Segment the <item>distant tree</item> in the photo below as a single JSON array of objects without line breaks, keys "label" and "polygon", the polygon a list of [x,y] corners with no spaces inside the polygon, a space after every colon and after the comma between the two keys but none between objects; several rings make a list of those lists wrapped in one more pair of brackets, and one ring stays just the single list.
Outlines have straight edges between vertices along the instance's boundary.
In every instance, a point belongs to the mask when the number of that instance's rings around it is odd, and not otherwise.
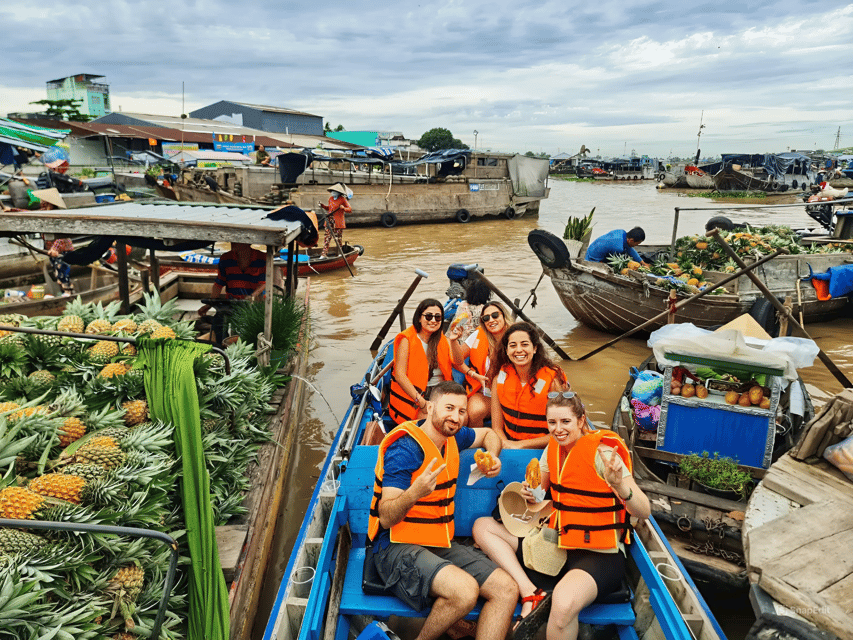
[{"label": "distant tree", "polygon": [[469,149],[468,145],[453,137],[452,133],[447,128],[433,128],[423,134],[417,142],[419,147],[430,152],[443,149]]},{"label": "distant tree", "polygon": [[346,131],[346,129],[341,124],[337,125],[333,130],[330,125],[327,121],[325,124],[324,131],[325,133],[334,132],[339,132]]},{"label": "distant tree", "polygon": [[532,157],[547,158],[549,157],[546,153],[542,152],[538,153],[538,154],[531,151],[527,151],[524,155],[528,157]]},{"label": "distant tree", "polygon": [[55,100],[47,99],[36,101],[29,103],[47,106],[46,111],[48,116],[62,120],[82,122],[87,122],[93,118],[81,112],[79,108],[83,101],[79,99],[59,99]]}]

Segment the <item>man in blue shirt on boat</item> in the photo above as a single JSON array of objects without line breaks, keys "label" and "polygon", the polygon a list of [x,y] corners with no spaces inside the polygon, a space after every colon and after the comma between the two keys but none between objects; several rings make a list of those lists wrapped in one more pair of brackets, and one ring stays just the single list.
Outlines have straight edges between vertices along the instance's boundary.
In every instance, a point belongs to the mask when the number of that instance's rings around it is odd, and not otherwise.
[{"label": "man in blue shirt on boat", "polygon": [[634,248],[642,243],[645,239],[645,231],[639,227],[635,227],[627,232],[619,229],[611,231],[601,236],[590,244],[585,256],[585,261],[605,262],[610,256],[624,254],[628,255],[634,260],[643,264],[647,264]]},{"label": "man in blue shirt on boat", "polygon": [[384,438],[379,448],[373,499],[370,510],[368,536],[373,542],[373,560],[377,572],[387,589],[416,611],[430,611],[416,640],[435,640],[471,611],[480,597],[486,600],[479,616],[476,640],[504,640],[519,596],[516,582],[481,551],[454,541],[454,500],[459,469],[459,449],[484,446],[490,457],[489,465],[477,464],[488,478],[500,474],[501,440],[492,429],[464,427],[467,420],[467,397],[464,387],[454,381],[444,381],[435,386],[427,404],[427,418],[419,422],[403,422]]}]

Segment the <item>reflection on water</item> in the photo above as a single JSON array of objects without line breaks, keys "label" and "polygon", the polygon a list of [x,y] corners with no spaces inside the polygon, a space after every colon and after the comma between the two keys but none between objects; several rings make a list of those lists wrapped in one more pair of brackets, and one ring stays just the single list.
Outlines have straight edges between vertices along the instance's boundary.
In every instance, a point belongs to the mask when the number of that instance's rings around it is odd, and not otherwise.
[{"label": "reflection on water", "polygon": [[[478,263],[487,275],[510,299],[526,300],[543,270],[527,243],[527,232],[539,227],[561,236],[568,216],[584,216],[595,206],[593,237],[615,228],[629,229],[637,224],[645,229],[648,243],[670,243],[675,207],[732,206],[667,190],[657,191],[651,182],[579,183],[552,180],[550,198],[542,203],[540,217],[510,221],[500,218],[466,224],[453,223],[346,230],[347,240],[365,246],[365,252],[354,265],[355,278],[345,270],[311,277],[311,313],[314,344],[309,377],[335,409],[334,416],[320,397],[309,397],[292,469],[286,511],[280,520],[283,525],[281,565],[282,571],[327,450],[349,401],[349,387],[362,377],[372,357],[367,349],[398,300],[414,279],[416,267],[430,275],[421,282],[405,311],[408,320],[418,301],[427,297],[444,298],[448,283],[445,272],[451,263]],[[562,362],[573,388],[579,392],[593,420],[609,424],[630,369],[651,354],[643,339],[627,339],[585,361]],[[580,325],[563,307],[546,276],[536,290],[536,307],[527,306],[524,311],[575,359],[614,337]],[[847,318],[808,327],[809,331],[848,376],[853,376],[853,331]],[[809,227],[814,223],[800,208],[782,208],[774,210],[741,210],[730,215],[734,221]],[[815,366],[801,372],[816,400],[822,400],[842,388],[817,360]],[[680,211],[678,235],[703,233],[706,220],[719,213],[715,211]],[[400,328],[395,322],[386,338],[391,339]],[[357,187],[351,206],[358,208]]]}]

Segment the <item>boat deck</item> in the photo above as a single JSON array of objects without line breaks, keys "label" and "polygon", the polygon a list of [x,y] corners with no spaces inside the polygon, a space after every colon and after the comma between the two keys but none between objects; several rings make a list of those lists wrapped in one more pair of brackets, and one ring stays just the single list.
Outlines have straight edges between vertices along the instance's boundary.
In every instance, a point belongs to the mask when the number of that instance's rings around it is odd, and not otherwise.
[{"label": "boat deck", "polygon": [[811,464],[797,461],[788,454],[773,464],[762,482],[753,493],[746,514],[744,532],[744,546],[750,579],[780,603],[806,619],[836,634],[843,640],[853,640],[853,556],[848,552],[853,545],[853,484],[834,467],[824,460]]}]

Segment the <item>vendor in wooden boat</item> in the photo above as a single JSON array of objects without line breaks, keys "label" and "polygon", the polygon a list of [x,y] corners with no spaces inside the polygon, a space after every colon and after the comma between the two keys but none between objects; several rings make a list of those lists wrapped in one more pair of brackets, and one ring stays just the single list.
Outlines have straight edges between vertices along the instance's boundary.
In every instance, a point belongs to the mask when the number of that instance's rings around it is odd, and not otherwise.
[{"label": "vendor in wooden boat", "polygon": [[545,410],[549,391],[565,391],[570,387],[563,370],[546,356],[539,334],[534,326],[525,322],[518,322],[506,329],[491,365],[488,376],[491,381],[491,405],[492,427],[501,438],[504,448],[542,449],[547,445],[549,438]]},{"label": "vendor in wooden boat", "polygon": [[394,365],[390,384],[389,415],[396,424],[424,416],[431,389],[442,381],[451,380],[453,366],[448,339],[443,335],[443,307],[437,299],[425,299],[415,309],[412,323],[407,329],[396,336],[394,343]]},{"label": "vendor in wooden boat", "polygon": [[[49,239],[45,238],[44,247],[48,253],[51,273],[60,286],[64,295],[72,295],[76,292],[70,276],[71,266],[61,259],[65,254],[74,250],[72,241],[68,238]],[[39,210],[56,210],[68,208],[57,188],[46,189],[33,191],[32,195],[39,200]]]},{"label": "vendor in wooden boat", "polygon": [[454,499],[459,471],[459,450],[474,447],[484,447],[490,457],[491,468],[484,473],[488,478],[500,474],[500,441],[491,430],[465,428],[467,399],[464,388],[456,382],[446,381],[436,385],[424,421],[407,421],[390,432],[380,444],[368,528],[373,563],[380,579],[391,592],[417,611],[431,609],[417,638],[423,640],[438,638],[473,609],[479,597],[485,600],[478,621],[477,640],[505,639],[519,595],[515,581],[480,551],[454,541]]},{"label": "vendor in wooden boat", "polygon": [[342,232],[346,228],[345,217],[345,213],[351,213],[352,209],[347,198],[347,188],[341,183],[338,183],[327,189],[331,193],[328,204],[317,203],[319,206],[328,212],[325,222],[325,229],[324,244],[322,252],[322,256],[327,256],[331,240],[333,234],[336,235],[339,245],[343,247]]},{"label": "vendor in wooden boat", "polygon": [[506,517],[501,524],[491,517],[480,518],[473,524],[473,536],[481,548],[517,581],[522,599],[522,619],[514,633],[514,638],[531,638],[547,619],[547,640],[576,640],[578,632],[578,614],[587,606],[619,589],[625,570],[626,544],[630,543],[629,516],[644,519],[650,516],[649,500],[633,479],[630,452],[616,433],[606,429],[592,430],[588,424],[583,403],[574,392],[550,392],[547,403],[548,444],[538,463],[538,476],[529,470],[520,492],[529,504],[537,503],[531,483],[538,484],[542,494],[550,489],[554,504],[548,526],[557,532],[559,549],[566,549],[566,561],[560,569],[558,558],[552,575],[529,569],[530,559],[525,560],[522,538],[531,528],[530,523]]},{"label": "vendor in wooden boat", "polygon": [[585,255],[585,261],[605,262],[610,256],[624,254],[628,255],[634,260],[642,264],[647,264],[635,249],[639,245],[645,240],[645,231],[639,227],[634,227],[629,232],[619,229],[611,231],[594,240],[590,245]]},{"label": "vendor in wooden boat", "polygon": [[[468,418],[470,427],[480,427],[491,411],[492,406],[491,393],[491,381],[487,374],[498,350],[505,332],[508,326],[506,309],[498,302],[490,302],[482,306],[482,313],[479,319],[477,329],[462,342],[456,338],[462,331],[460,325],[452,326],[449,332],[451,351],[455,368],[464,374],[468,396]],[[469,358],[470,365],[464,364],[465,358]]]}]

